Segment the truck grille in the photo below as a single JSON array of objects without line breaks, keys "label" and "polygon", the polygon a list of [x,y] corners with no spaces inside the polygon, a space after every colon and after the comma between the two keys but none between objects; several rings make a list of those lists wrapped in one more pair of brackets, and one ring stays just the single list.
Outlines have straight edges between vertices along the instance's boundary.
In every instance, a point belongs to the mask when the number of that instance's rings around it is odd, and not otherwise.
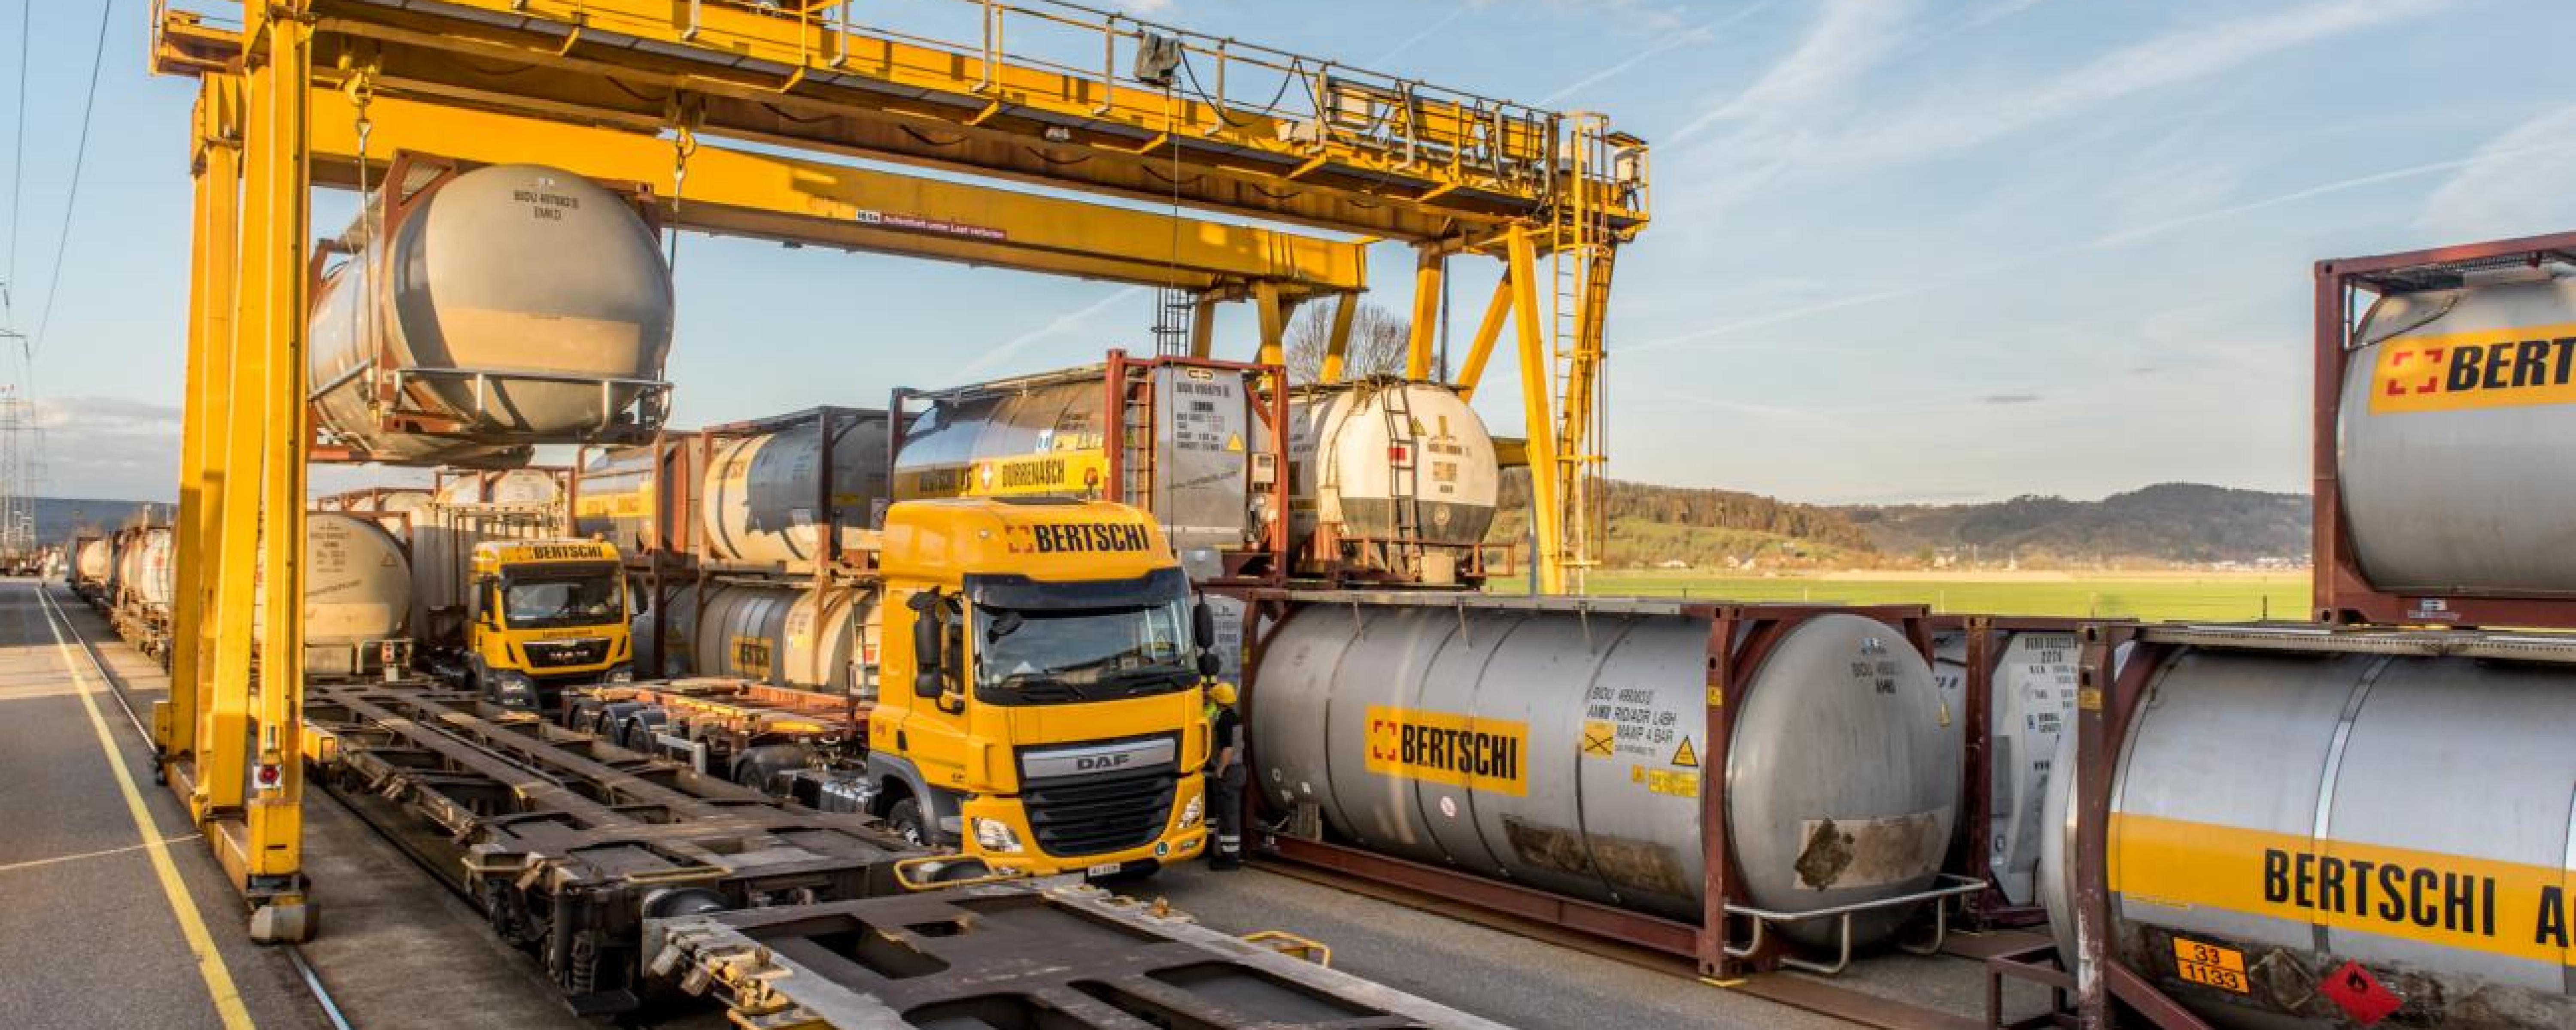
[{"label": "truck grille", "polygon": [[595,664],[605,659],[610,642],[603,638],[592,639],[531,642],[521,645],[531,668],[547,668]]},{"label": "truck grille", "polygon": [[1155,840],[1165,825],[1172,806],[1179,776],[1176,766],[1168,764],[1135,771],[1066,778],[1027,784],[1022,798],[1038,846],[1051,856],[1070,857],[1108,853],[1141,846]]}]

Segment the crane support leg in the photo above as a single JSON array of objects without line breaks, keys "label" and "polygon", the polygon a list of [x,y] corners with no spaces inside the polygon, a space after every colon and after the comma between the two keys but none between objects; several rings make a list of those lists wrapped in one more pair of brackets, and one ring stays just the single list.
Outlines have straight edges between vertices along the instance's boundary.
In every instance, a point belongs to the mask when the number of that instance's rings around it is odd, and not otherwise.
[{"label": "crane support leg", "polygon": [[223,408],[231,390],[234,250],[238,239],[238,195],[240,180],[240,84],[237,77],[221,75],[206,78],[194,113],[197,153],[194,163],[194,219],[181,463],[181,492],[175,540],[179,554],[174,574],[171,677],[168,697],[155,706],[153,726],[157,756],[156,778],[167,779],[168,763],[193,758],[208,665],[207,600],[214,586],[207,557],[220,546],[222,476],[208,474],[220,465],[219,450],[225,442],[220,428],[207,426],[207,413]]},{"label": "crane support leg", "polygon": [[1513,279],[1508,269],[1497,282],[1492,296],[1472,340],[1461,371],[1455,384],[1462,399],[1472,399],[1505,321],[1512,311],[1514,294]]},{"label": "crane support leg", "polygon": [[1336,299],[1332,322],[1317,380],[1321,383],[1338,383],[1344,377],[1349,341],[1359,301],[1357,293],[1345,293]]},{"label": "crane support leg", "polygon": [[1254,294],[1259,323],[1260,340],[1257,361],[1266,365],[1279,365],[1284,363],[1284,337],[1289,309],[1275,283],[1264,282],[1256,284]]},{"label": "crane support leg", "polygon": [[1430,376],[1434,347],[1443,313],[1440,301],[1445,270],[1445,255],[1426,245],[1418,250],[1413,312],[1405,375],[1409,381],[1426,381]]},{"label": "crane support leg", "polygon": [[[246,34],[263,60],[252,60],[243,88],[242,207],[237,252],[221,238],[198,240],[202,261],[220,262],[238,253],[238,310],[232,324],[226,403],[220,408],[192,405],[185,418],[204,439],[223,438],[220,454],[209,447],[204,479],[220,482],[215,504],[220,544],[196,575],[213,581],[214,668],[200,695],[201,716],[193,753],[176,778],[198,824],[230,878],[252,904],[251,936],[264,941],[302,940],[311,928],[301,867],[300,752],[304,428],[303,345],[309,178],[305,146],[312,28],[291,9],[253,5]],[[264,565],[267,608],[253,680],[254,577]]]},{"label": "crane support leg", "polygon": [[1507,232],[1507,280],[1511,283],[1532,493],[1532,521],[1535,552],[1530,567],[1534,585],[1541,594],[1561,594],[1565,570],[1561,545],[1563,512],[1559,505],[1557,464],[1548,363],[1543,334],[1543,316],[1536,287],[1535,248],[1527,230],[1516,226]]},{"label": "crane support leg", "polygon": [[1192,357],[1205,359],[1212,356],[1214,344],[1216,318],[1218,313],[1218,298],[1203,292],[1195,304],[1190,340]]}]

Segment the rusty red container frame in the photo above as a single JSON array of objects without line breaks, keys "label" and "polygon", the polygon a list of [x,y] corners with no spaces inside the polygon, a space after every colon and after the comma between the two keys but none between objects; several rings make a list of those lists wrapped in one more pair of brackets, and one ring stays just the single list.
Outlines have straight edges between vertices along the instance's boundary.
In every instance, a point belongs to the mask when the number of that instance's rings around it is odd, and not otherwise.
[{"label": "rusty red container frame", "polygon": [[2321,261],[2315,265],[2312,460],[2314,513],[2313,608],[2319,622],[2350,625],[2391,625],[2437,623],[2449,625],[2576,628],[2576,599],[2458,594],[2399,594],[2374,587],[2355,559],[2341,503],[2337,446],[2343,382],[2347,374],[2356,295],[2435,285],[2463,270],[2576,261],[2576,232],[2496,240],[2409,252]]},{"label": "rusty red container frame", "polygon": [[[1703,914],[1697,922],[1670,919],[1547,892],[1454,869],[1385,856],[1351,846],[1255,830],[1254,847],[1268,855],[1502,914],[1691,959],[1702,977],[1725,980],[1775,969],[1788,950],[1777,935],[1765,935],[1754,954],[1739,958],[1727,952],[1749,938],[1744,919],[1728,914],[1727,906],[1751,906],[1727,836],[1725,774],[1733,727],[1731,719],[1754,672],[1789,631],[1808,619],[1835,613],[1876,618],[1897,628],[1928,663],[1932,656],[1932,619],[1926,606],[1772,603],[1672,602],[1674,614],[1708,623],[1702,761]],[[1277,627],[1293,606],[1325,602],[1299,592],[1266,589],[1243,592],[1246,653],[1241,687],[1247,711],[1259,687],[1255,673],[1270,641],[1261,631],[1265,622]],[[1284,814],[1270,811],[1261,792],[1248,786],[1247,811],[1262,814],[1264,824]]]}]

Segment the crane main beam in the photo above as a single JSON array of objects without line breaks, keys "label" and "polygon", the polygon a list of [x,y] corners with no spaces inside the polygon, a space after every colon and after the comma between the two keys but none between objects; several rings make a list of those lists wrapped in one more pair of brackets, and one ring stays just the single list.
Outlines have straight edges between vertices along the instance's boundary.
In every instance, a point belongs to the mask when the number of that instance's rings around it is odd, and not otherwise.
[{"label": "crane main beam", "polygon": [[[723,0],[311,0],[318,67],[372,65],[388,86],[479,104],[689,124],[698,133],[830,153],[854,154],[1398,239],[1488,239],[1497,254],[1503,225],[1539,222],[1568,191],[1583,190],[1622,232],[1643,226],[1642,192],[1615,169],[1570,175],[1564,115],[1069,5],[939,0],[979,20],[981,30],[953,40],[853,23],[850,5],[786,8]],[[1270,90],[1276,100],[1235,99]]]},{"label": "crane main beam", "polygon": [[[495,111],[348,88],[350,76],[316,74],[309,145],[314,184],[344,188],[381,180],[393,154],[406,149],[477,163],[539,162],[597,179],[651,184],[663,223],[685,229],[1198,292],[1231,299],[1249,298],[1257,283],[1272,283],[1290,301],[1365,288],[1365,245],[1278,230],[720,146],[696,145],[681,164],[675,142],[648,126],[604,127]],[[162,36],[163,70],[199,74],[239,58],[239,34],[194,22]]]}]

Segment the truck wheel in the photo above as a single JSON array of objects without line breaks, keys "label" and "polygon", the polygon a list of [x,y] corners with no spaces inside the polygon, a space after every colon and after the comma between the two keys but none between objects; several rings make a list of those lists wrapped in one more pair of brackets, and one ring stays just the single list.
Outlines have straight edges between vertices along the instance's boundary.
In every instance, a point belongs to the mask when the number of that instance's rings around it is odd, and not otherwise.
[{"label": "truck wheel", "polygon": [[889,825],[897,834],[913,844],[928,847],[932,840],[926,819],[918,802],[910,797],[894,802],[885,818]]}]

